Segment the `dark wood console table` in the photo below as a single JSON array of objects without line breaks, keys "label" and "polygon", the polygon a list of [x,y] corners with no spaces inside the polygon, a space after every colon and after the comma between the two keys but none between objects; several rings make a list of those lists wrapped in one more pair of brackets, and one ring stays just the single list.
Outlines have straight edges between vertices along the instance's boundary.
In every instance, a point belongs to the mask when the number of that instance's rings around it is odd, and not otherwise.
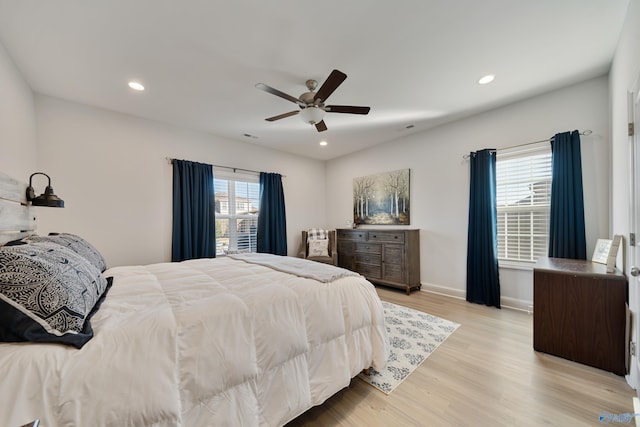
[{"label": "dark wood console table", "polygon": [[628,333],[627,281],[625,276],[618,269],[613,273],[606,273],[606,265],[589,261],[554,258],[540,258],[534,268],[534,324],[533,345],[536,350],[609,371],[619,375],[625,375],[627,371]]}]

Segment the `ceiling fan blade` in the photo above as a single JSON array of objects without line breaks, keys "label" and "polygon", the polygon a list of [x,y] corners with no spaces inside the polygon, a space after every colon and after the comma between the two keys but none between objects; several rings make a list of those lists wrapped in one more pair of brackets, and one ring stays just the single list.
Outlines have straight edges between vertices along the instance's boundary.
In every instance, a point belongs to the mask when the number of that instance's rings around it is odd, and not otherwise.
[{"label": "ceiling fan blade", "polygon": [[323,103],[347,77],[347,75],[338,70],[334,69],[326,80],[319,89],[314,97],[314,101],[319,100]]},{"label": "ceiling fan blade", "polygon": [[267,121],[274,121],[288,117],[298,114],[300,110],[296,110],[292,111],[275,116],[268,118],[264,119]]},{"label": "ceiling fan blade", "polygon": [[370,107],[356,106],[332,105],[324,107],[327,112],[339,113],[362,114],[366,115],[370,112]]},{"label": "ceiling fan blade", "polygon": [[304,103],[298,99],[294,97],[276,89],[262,83],[258,83],[254,86],[257,88],[264,91],[280,97],[287,100],[297,104],[300,105],[304,105]]},{"label": "ceiling fan blade", "polygon": [[315,124],[315,126],[318,132],[322,132],[327,130],[327,128],[325,123],[323,120],[318,123]]}]

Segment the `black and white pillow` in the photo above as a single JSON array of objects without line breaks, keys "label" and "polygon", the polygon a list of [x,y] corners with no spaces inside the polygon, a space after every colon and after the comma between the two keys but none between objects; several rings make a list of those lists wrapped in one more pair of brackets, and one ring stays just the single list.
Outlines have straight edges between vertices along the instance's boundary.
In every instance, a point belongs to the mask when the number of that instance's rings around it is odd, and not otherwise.
[{"label": "black and white pillow", "polygon": [[52,233],[47,236],[39,236],[33,235],[22,240],[29,242],[52,242],[66,247],[72,250],[79,255],[83,257],[93,264],[100,272],[104,272],[106,269],[106,263],[101,253],[96,248],[83,238],[71,233]]},{"label": "black and white pillow", "polygon": [[31,341],[38,342],[56,342],[70,345],[80,348],[94,335],[89,321],[104,298],[111,283],[111,278],[106,279],[97,268],[84,258],[66,247],[50,242],[36,242],[23,245],[0,247],[0,341],[9,342]]},{"label": "black and white pillow", "polygon": [[314,228],[312,228],[307,231],[307,239],[310,240],[321,240],[328,239],[328,231],[324,229]]}]

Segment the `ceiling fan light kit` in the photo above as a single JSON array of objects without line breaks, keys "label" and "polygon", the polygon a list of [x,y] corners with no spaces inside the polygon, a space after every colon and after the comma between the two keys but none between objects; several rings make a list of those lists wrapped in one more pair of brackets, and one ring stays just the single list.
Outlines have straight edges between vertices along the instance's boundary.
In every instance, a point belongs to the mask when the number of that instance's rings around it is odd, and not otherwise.
[{"label": "ceiling fan light kit", "polygon": [[305,82],[308,92],[304,93],[298,98],[294,97],[262,83],[255,84],[256,88],[280,97],[298,105],[299,109],[264,119],[268,121],[274,121],[299,114],[303,121],[316,127],[318,132],[328,130],[323,119],[325,113],[344,113],[365,115],[369,113],[371,107],[335,105],[329,105],[325,106],[325,101],[346,78],[347,75],[338,70],[333,70],[329,76],[316,93],[317,81],[310,79]]},{"label": "ceiling fan light kit", "polygon": [[304,122],[309,124],[314,125],[322,121],[326,110],[314,106],[310,106],[305,108],[300,111],[299,115]]}]

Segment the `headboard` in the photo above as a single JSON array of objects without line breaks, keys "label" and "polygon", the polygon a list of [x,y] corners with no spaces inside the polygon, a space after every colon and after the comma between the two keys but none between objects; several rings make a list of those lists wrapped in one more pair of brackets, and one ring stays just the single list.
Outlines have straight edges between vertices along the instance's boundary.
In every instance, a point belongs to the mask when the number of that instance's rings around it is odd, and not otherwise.
[{"label": "headboard", "polygon": [[0,172],[0,245],[7,243],[9,241],[21,238],[34,233],[36,228],[36,220],[31,206],[27,205],[26,198],[26,191],[27,185]]}]

